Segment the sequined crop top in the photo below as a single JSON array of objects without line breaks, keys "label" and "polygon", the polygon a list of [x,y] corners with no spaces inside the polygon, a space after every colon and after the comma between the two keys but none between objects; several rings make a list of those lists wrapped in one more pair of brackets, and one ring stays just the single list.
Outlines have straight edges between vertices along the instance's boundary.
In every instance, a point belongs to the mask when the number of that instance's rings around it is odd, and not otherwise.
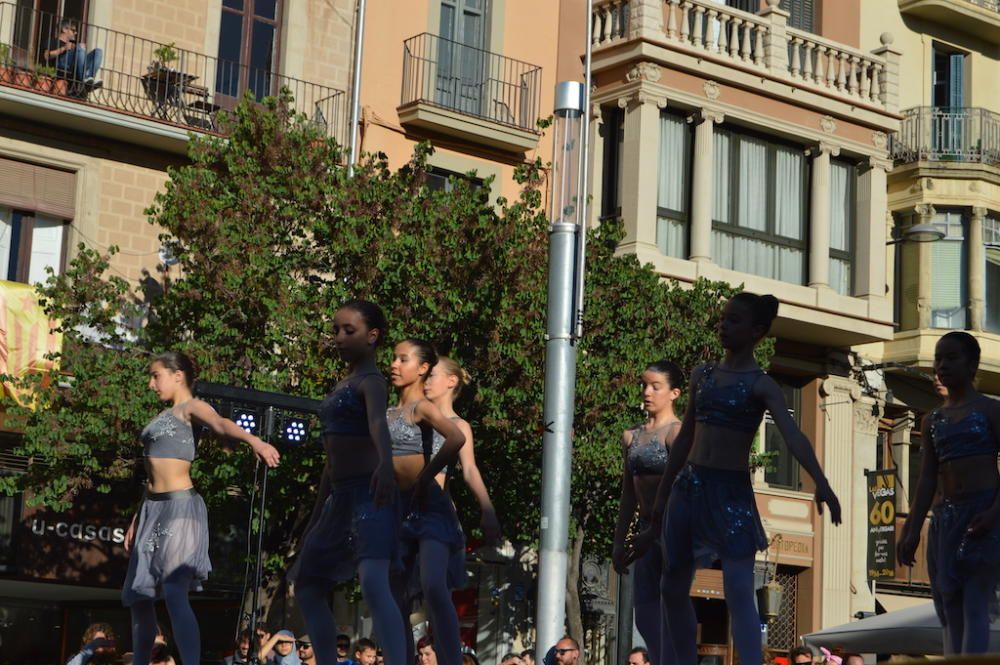
[{"label": "sequined crop top", "polygon": [[632,476],[659,475],[663,473],[668,459],[669,451],[665,443],[656,431],[647,432],[645,427],[641,426],[632,430],[632,436],[627,452],[627,463]]},{"label": "sequined crop top", "polygon": [[[695,413],[696,421],[741,432],[752,433],[757,430],[763,417],[765,407],[752,399],[752,389],[757,380],[765,373],[759,369],[736,372],[717,368],[713,363],[704,366],[703,373],[695,395]],[[716,382],[716,371],[738,375],[738,379],[733,383],[719,386]]]},{"label": "sequined crop top", "polygon": [[370,435],[366,408],[360,391],[349,383],[345,383],[329,394],[321,403],[319,410],[319,415],[324,434],[355,436],[363,436]]},{"label": "sequined crop top", "polygon": [[[444,436],[435,430],[434,429],[432,437],[432,443],[431,452],[432,456],[437,454],[443,446],[445,440]],[[457,415],[455,416],[450,416],[449,420],[456,422],[462,419]],[[448,467],[446,466],[442,468],[441,473],[448,473]]]},{"label": "sequined crop top", "polygon": [[387,425],[392,444],[392,450],[393,456],[399,456],[415,454],[424,454],[422,431],[419,425],[413,422],[414,413],[419,400],[400,407],[391,407],[387,409]]},{"label": "sequined crop top", "polygon": [[167,458],[193,461],[196,455],[196,446],[192,427],[189,423],[175,415],[169,407],[156,416],[143,430],[141,434],[141,439],[143,443],[143,456],[151,458]]},{"label": "sequined crop top", "polygon": [[959,458],[980,455],[998,455],[998,442],[994,436],[986,414],[981,408],[973,407],[968,414],[957,420],[953,420],[946,416],[941,409],[936,409],[931,413],[930,432],[938,461],[945,462]]}]

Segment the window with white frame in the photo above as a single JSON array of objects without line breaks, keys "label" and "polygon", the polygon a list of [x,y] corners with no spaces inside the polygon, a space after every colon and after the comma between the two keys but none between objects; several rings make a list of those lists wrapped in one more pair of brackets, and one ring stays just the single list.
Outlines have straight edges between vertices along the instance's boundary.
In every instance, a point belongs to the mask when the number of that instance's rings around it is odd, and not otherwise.
[{"label": "window with white frame", "polygon": [[983,220],[983,237],[985,260],[984,271],[985,295],[984,330],[995,333],[1000,333],[1000,217],[994,213]]},{"label": "window with white frame", "polygon": [[689,220],[688,209],[691,157],[691,131],[685,117],[664,111],[660,114],[660,133],[657,205],[657,245],[663,254],[679,258],[687,258]]},{"label": "window with white frame", "polygon": [[853,295],[853,241],[855,230],[855,199],[856,167],[850,162],[843,160],[832,160],[830,186],[831,195],[830,220],[830,244],[829,285],[838,293],[845,295]]},{"label": "window with white frame", "polygon": [[801,148],[726,128],[716,130],[714,140],[714,187],[712,252],[715,262],[725,268],[797,284],[805,284],[807,247],[806,237],[808,163]]},{"label": "window with white frame", "polygon": [[968,266],[966,242],[966,221],[961,210],[937,212],[933,219],[933,224],[941,229],[945,234],[944,238],[932,244],[931,271],[931,327],[938,328],[965,329],[967,322],[968,294],[967,284]]},{"label": "window with white frame", "polygon": [[66,228],[64,220],[48,215],[24,211],[8,207],[0,206],[0,279],[34,284],[47,281],[46,268],[51,267],[57,275],[62,271]]}]

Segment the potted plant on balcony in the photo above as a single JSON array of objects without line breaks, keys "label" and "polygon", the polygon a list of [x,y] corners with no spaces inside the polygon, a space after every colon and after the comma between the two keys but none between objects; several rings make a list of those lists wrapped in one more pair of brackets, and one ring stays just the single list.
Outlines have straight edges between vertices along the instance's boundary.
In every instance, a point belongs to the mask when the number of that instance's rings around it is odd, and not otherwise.
[{"label": "potted plant on balcony", "polygon": [[163,69],[170,70],[170,64],[178,59],[179,55],[174,41],[170,43],[161,45],[153,51],[154,60],[149,67],[151,71]]},{"label": "potted plant on balcony", "polygon": [[0,82],[25,87],[31,87],[31,78],[29,73],[22,70],[17,67],[9,45],[5,44],[0,44]]},{"label": "potted plant on balcony", "polygon": [[67,81],[58,77],[57,69],[53,66],[45,65],[40,65],[32,72],[31,81],[32,87],[41,92],[46,92],[58,95],[65,95],[67,91],[68,87]]}]

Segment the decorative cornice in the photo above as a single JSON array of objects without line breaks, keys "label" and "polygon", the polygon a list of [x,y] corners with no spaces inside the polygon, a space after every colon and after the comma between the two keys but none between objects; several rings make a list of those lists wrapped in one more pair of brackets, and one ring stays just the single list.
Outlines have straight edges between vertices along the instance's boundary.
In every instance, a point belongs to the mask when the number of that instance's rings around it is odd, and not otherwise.
[{"label": "decorative cornice", "polygon": [[624,96],[618,98],[617,103],[618,107],[622,109],[629,109],[639,105],[650,103],[654,104],[661,110],[667,107],[667,101],[665,97],[656,94],[648,90],[640,88]]},{"label": "decorative cornice", "polygon": [[872,131],[872,144],[880,150],[886,149],[888,145],[888,137],[885,132],[877,131]]},{"label": "decorative cornice", "polygon": [[866,399],[858,400],[854,405],[854,413],[855,431],[859,433],[872,435],[877,434],[879,421],[882,410],[876,402]]},{"label": "decorative cornice", "polygon": [[718,99],[721,95],[721,87],[716,81],[710,80],[704,81],[703,87],[704,93],[707,98],[714,101]]},{"label": "decorative cornice", "polygon": [[975,206],[971,208],[972,217],[976,218],[976,217],[980,218],[980,222],[988,213],[988,208],[979,206]]},{"label": "decorative cornice", "polygon": [[933,205],[929,203],[921,203],[914,206],[915,212],[921,217],[932,217],[937,213]]},{"label": "decorative cornice", "polygon": [[655,83],[659,81],[662,75],[662,71],[660,66],[654,63],[644,61],[638,63],[627,72],[626,77],[626,82],[646,81]]},{"label": "decorative cornice", "polygon": [[837,127],[837,122],[831,115],[825,115],[820,118],[819,124],[820,128],[824,133],[831,134],[835,132]]}]

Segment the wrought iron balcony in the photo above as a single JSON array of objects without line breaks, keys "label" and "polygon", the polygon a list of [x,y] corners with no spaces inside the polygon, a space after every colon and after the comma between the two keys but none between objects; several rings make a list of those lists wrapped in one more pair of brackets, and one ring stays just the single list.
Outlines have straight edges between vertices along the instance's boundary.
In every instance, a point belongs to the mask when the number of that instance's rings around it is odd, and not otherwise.
[{"label": "wrought iron balcony", "polygon": [[[450,133],[449,128],[466,135],[477,135],[485,142],[509,149],[523,150],[533,146],[539,134],[536,126],[540,103],[541,67],[424,32],[405,40],[400,115],[403,122]],[[461,122],[463,117],[486,121],[482,123]],[[434,114],[430,109],[441,109],[445,114]]]},{"label": "wrought iron balcony", "polygon": [[900,131],[891,139],[891,154],[898,164],[919,161],[942,161],[969,162],[1000,165],[1000,114],[981,108],[945,107],[915,107],[905,111]]},{"label": "wrought iron balcony", "polygon": [[8,2],[0,2],[0,100],[4,87],[99,109],[108,110],[189,130],[211,133],[218,132],[217,116],[220,111],[233,108],[247,90],[258,100],[287,88],[294,99],[293,107],[319,125],[328,136],[339,138],[343,135],[343,91],[243,65],[91,24],[81,26],[79,38],[80,51],[75,58],[100,48],[103,61],[95,76],[101,83],[86,81],[83,66],[75,66],[73,51],[62,56],[51,51],[62,44],[58,38],[61,17]]}]

